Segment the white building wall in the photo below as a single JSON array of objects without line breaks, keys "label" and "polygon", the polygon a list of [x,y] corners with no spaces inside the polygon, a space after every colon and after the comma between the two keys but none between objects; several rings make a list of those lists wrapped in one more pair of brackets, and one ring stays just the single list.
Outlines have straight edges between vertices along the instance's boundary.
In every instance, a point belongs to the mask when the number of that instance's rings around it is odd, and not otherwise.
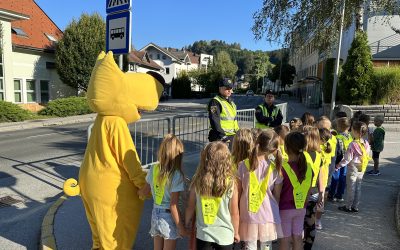
[{"label": "white building wall", "polygon": [[3,31],[3,38],[2,42],[3,50],[3,62],[4,78],[3,88],[5,99],[5,101],[14,102],[14,98],[13,73],[13,68],[12,66],[13,62],[12,47],[11,28],[11,24],[10,22],[0,21],[2,25]]},{"label": "white building wall", "polygon": [[[166,84],[171,84],[172,80],[172,79],[177,77],[177,74],[180,68],[180,64],[176,63],[172,60],[170,56],[165,54],[159,50],[154,48],[155,47],[148,47],[146,50],[149,56],[153,61],[165,69],[161,72],[159,73],[162,75],[166,82]],[[169,74],[167,74],[168,68],[169,70]]]},{"label": "white building wall", "polygon": [[[54,63],[54,54],[36,52],[38,53],[31,52],[31,54],[27,54],[25,50],[23,51],[17,51],[12,53],[13,61],[13,79],[22,79],[22,103],[28,103],[26,91],[26,80],[35,80],[36,84],[36,98],[37,102],[41,102],[40,97],[40,81],[49,81],[49,100],[65,97],[77,94],[76,90],[68,86],[61,81],[57,73],[56,69],[46,69],[46,62],[50,62]],[[14,80],[12,80],[13,85]]]}]

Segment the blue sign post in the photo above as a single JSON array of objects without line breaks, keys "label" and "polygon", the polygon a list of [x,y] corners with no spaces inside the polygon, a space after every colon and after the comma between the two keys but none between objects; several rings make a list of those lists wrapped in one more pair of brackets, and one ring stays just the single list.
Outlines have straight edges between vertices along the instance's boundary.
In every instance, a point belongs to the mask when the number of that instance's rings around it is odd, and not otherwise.
[{"label": "blue sign post", "polygon": [[114,54],[122,54],[129,53],[131,46],[131,24],[132,16],[131,12],[132,0],[106,0],[106,10],[107,14],[106,21],[106,50],[108,51],[112,50]]}]

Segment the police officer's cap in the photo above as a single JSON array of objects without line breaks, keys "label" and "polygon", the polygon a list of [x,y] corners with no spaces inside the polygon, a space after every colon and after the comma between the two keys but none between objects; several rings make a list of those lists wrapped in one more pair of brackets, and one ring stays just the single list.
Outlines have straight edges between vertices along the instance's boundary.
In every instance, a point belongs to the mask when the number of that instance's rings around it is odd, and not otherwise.
[{"label": "police officer's cap", "polygon": [[265,96],[268,95],[274,95],[273,91],[271,90],[273,89],[269,89],[265,92]]},{"label": "police officer's cap", "polygon": [[233,88],[233,84],[231,80],[228,78],[223,78],[219,83],[219,87]]}]

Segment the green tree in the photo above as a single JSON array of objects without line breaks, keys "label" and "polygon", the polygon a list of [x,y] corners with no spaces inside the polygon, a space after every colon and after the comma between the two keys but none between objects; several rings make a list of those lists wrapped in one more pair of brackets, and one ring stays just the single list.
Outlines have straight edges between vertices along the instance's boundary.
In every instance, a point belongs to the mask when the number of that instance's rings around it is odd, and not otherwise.
[{"label": "green tree", "polygon": [[[304,44],[309,38],[309,33],[313,34],[315,45],[322,49],[328,48],[337,37],[340,24],[341,16],[340,10],[344,0],[285,0],[281,1],[271,0],[264,0],[261,8],[253,15],[254,23],[252,29],[256,39],[259,40],[264,37],[272,41],[283,39],[286,44]],[[369,7],[365,10],[377,13],[384,11],[388,20],[391,15],[398,15],[400,7],[398,1],[388,0],[370,0]],[[367,1],[359,0],[345,0],[345,9],[344,28],[348,29],[353,22],[355,16],[360,12],[360,8]]]},{"label": "green tree", "polygon": [[357,31],[348,54],[347,59],[342,68],[342,72],[340,76],[340,80],[339,87],[342,89],[338,92],[342,95],[342,101],[348,102],[351,104],[363,104],[369,102],[371,98],[373,85],[373,69],[372,58],[369,46],[368,45],[368,39],[366,33],[361,31]]},{"label": "green tree", "polygon": [[105,50],[105,23],[100,14],[95,13],[91,15],[87,14],[82,14],[79,20],[73,20],[67,27],[64,32],[63,38],[58,42],[56,50],[56,67],[61,80],[66,84],[78,90],[86,91],[89,81],[92,69],[99,53]]},{"label": "green tree", "polygon": [[222,78],[222,77],[226,77],[232,79],[234,79],[237,71],[238,69],[237,65],[232,62],[229,54],[225,51],[221,51],[215,56],[213,64],[211,68],[211,72],[218,78],[218,76]]},{"label": "green tree", "polygon": [[191,96],[191,81],[188,75],[185,71],[184,71],[180,73],[176,79],[175,78],[173,79],[171,84],[172,86],[172,97],[175,98],[190,98]]}]

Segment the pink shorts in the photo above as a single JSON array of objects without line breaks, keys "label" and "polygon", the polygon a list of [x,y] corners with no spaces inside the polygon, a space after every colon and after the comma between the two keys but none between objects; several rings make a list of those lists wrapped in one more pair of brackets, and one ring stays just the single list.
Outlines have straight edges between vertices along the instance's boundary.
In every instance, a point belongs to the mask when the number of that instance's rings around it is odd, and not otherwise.
[{"label": "pink shorts", "polygon": [[283,237],[300,236],[303,234],[304,220],[306,212],[306,211],[305,207],[304,209],[298,209],[280,210],[281,224],[283,235]]}]

